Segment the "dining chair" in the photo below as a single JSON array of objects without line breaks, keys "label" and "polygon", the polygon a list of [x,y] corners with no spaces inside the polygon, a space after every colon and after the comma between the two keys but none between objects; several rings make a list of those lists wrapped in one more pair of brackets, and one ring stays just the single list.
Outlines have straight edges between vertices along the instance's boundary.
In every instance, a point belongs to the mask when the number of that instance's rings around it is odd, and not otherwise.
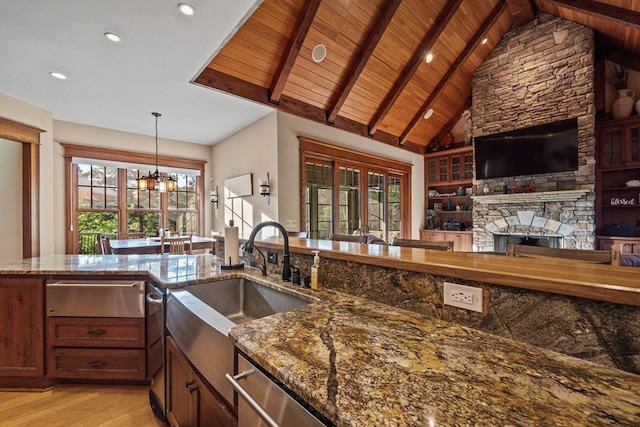
[{"label": "dining chair", "polygon": [[141,239],[146,238],[146,232],[129,232],[126,236],[127,239]]},{"label": "dining chair", "polygon": [[515,257],[544,259],[553,258],[558,258],[575,261],[600,264],[620,265],[620,256],[619,252],[610,250],[582,250],[574,249],[552,248],[538,246],[526,245],[508,244],[506,255]]},{"label": "dining chair", "polygon": [[348,234],[332,233],[331,233],[329,237],[329,240],[338,241],[353,242],[358,243],[362,243],[366,242],[366,236]]},{"label": "dining chair", "polygon": [[391,245],[394,246],[410,247],[428,249],[432,250],[451,251],[453,250],[454,242],[452,241],[431,241],[412,239],[394,238]]},{"label": "dining chair", "polygon": [[306,238],[307,236],[307,232],[305,231],[287,231],[288,238],[289,237]]},{"label": "dining chair", "polygon": [[111,247],[109,238],[105,236],[99,236],[100,240],[99,249],[100,247],[100,253],[106,255],[110,255],[113,253]]},{"label": "dining chair", "polygon": [[171,254],[192,254],[192,235],[187,236],[171,237],[162,237],[160,246],[161,254],[167,252],[165,245],[168,245],[168,253]]}]

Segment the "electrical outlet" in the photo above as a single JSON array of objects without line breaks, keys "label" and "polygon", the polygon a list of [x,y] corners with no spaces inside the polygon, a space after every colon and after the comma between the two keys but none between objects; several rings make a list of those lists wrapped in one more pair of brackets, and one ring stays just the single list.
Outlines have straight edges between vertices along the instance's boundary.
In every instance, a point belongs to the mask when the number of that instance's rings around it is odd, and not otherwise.
[{"label": "electrical outlet", "polygon": [[296,230],[297,228],[297,220],[293,219],[286,219],[285,222],[285,228],[291,230]]},{"label": "electrical outlet", "polygon": [[448,282],[444,282],[444,304],[464,309],[482,313],[483,307],[483,297],[482,288],[466,286],[467,285],[461,285]]},{"label": "electrical outlet", "polygon": [[278,263],[277,258],[277,252],[275,251],[268,251],[267,254],[267,262],[271,264],[276,264]]}]

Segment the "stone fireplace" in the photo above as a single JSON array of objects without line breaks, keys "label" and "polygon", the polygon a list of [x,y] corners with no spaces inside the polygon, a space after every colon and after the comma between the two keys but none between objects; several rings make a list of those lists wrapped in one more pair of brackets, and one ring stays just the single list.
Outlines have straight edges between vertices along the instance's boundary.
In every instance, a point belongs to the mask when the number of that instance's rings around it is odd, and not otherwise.
[{"label": "stone fireplace", "polygon": [[[595,121],[594,90],[594,41],[593,30],[579,24],[540,12],[532,22],[509,30],[473,75],[472,113],[473,135],[477,137],[572,118],[578,119],[578,170],[574,171],[481,180],[474,180],[473,217],[473,251],[504,251],[509,240],[566,248],[593,249],[595,245]],[[515,187],[534,189],[530,192],[512,194]]]},{"label": "stone fireplace", "polygon": [[473,198],[474,236],[474,251],[493,251],[504,252],[508,243],[533,244],[544,246],[577,249],[594,249],[594,215],[595,217],[593,192],[577,191],[572,190],[534,193],[477,196]]}]

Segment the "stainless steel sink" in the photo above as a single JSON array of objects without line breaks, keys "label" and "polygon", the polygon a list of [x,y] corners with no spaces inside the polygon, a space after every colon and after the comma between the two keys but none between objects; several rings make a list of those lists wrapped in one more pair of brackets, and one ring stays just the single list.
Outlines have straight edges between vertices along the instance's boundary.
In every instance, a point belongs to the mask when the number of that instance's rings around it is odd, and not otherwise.
[{"label": "stainless steel sink", "polygon": [[229,330],[237,324],[307,305],[308,301],[261,285],[241,278],[224,280],[189,286],[181,289],[170,290],[167,301],[166,312],[167,329],[183,352],[200,372],[218,391],[229,403],[233,405],[233,389],[224,376],[228,372],[234,372],[234,357],[233,346],[228,337]]},{"label": "stainless steel sink", "polygon": [[239,324],[252,320],[307,305],[308,302],[299,298],[255,283],[244,279],[231,279],[217,282],[191,286],[184,289],[235,324]]}]

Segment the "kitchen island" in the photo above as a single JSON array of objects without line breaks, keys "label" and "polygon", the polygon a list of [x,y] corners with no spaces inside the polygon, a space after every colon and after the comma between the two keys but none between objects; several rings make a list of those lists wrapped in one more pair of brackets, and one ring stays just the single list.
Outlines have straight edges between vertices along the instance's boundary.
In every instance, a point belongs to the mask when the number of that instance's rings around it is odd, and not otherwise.
[{"label": "kitchen island", "polygon": [[229,334],[235,345],[269,373],[338,426],[394,425],[640,425],[640,376],[520,343],[476,330],[331,290],[312,291],[282,283],[276,274],[263,278],[254,268],[231,272],[220,270],[219,260],[209,255],[185,256],[66,256],[62,255],[0,264],[0,276],[83,276],[120,275],[145,277],[170,289],[230,277],[245,277],[271,287],[320,299],[304,307],[256,320],[234,327]]}]

